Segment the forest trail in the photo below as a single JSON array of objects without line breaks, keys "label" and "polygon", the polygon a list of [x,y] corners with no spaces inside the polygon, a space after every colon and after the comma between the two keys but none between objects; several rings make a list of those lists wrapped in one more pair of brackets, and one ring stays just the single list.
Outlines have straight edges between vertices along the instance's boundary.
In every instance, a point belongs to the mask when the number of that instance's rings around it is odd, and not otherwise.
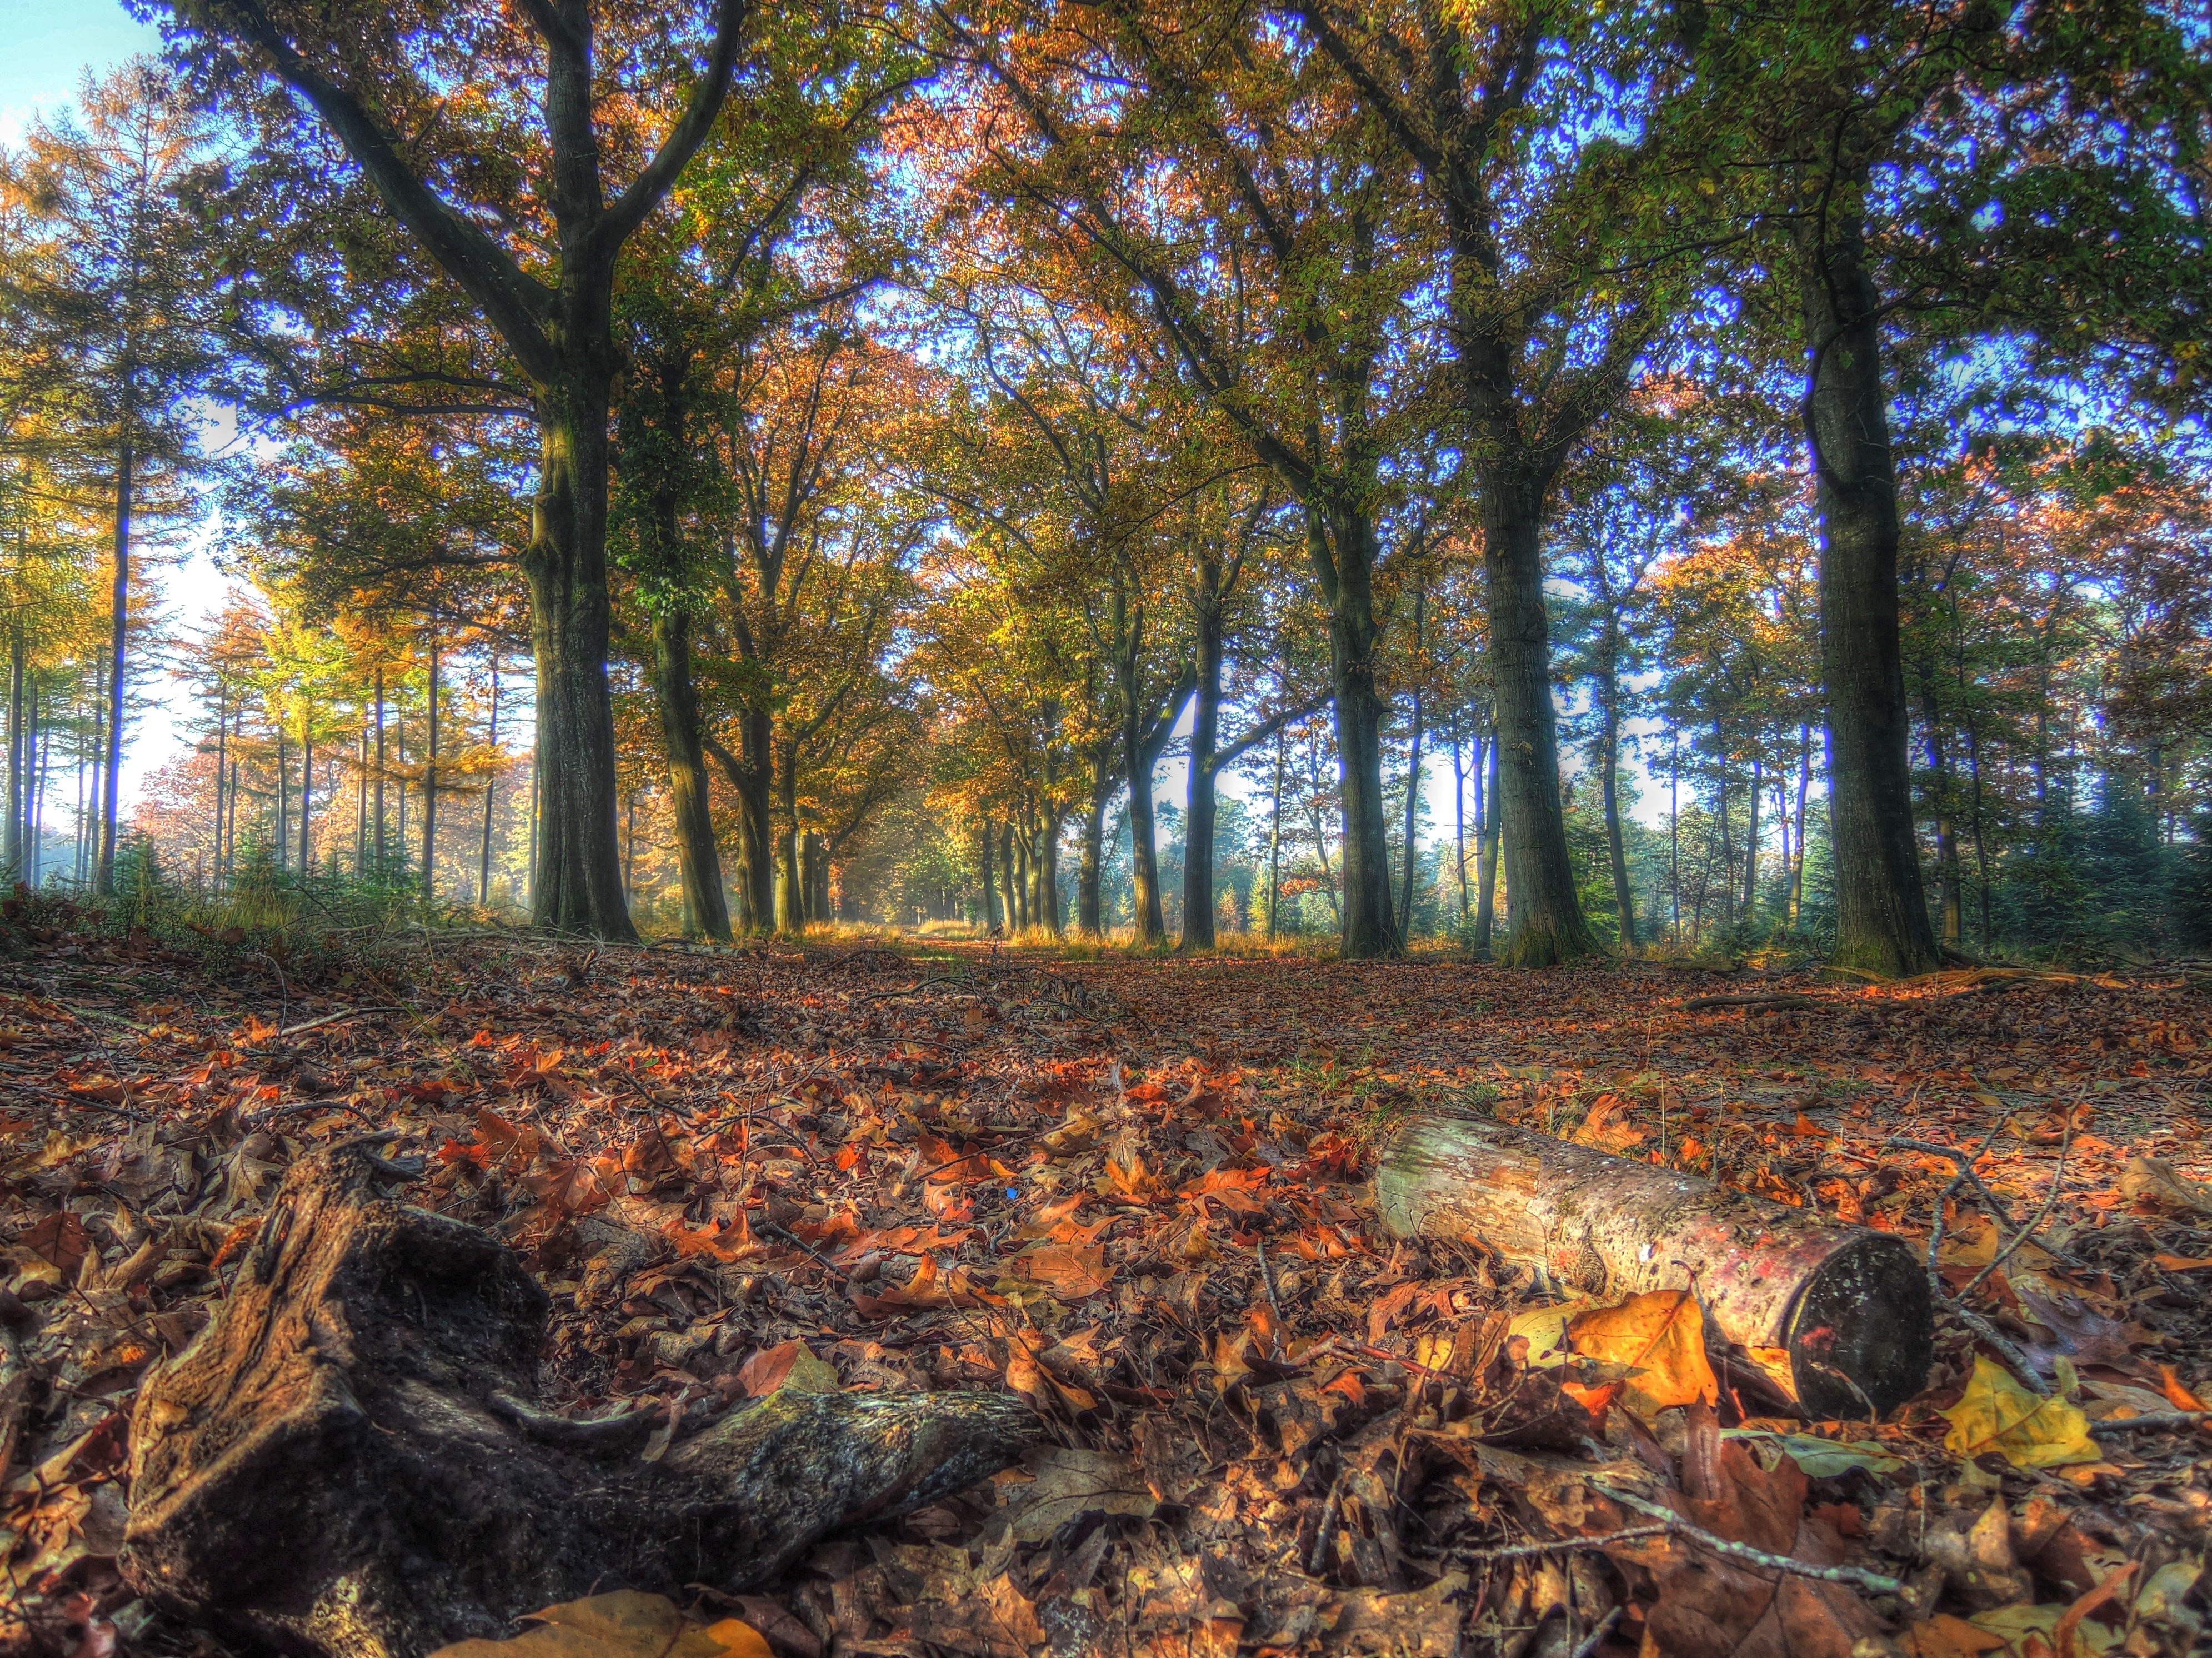
[{"label": "forest trail", "polygon": [[[571,1415],[635,1399],[727,1400],[776,1388],[1012,1388],[1047,1419],[1052,1448],[962,1496],[819,1548],[782,1582],[695,1609],[750,1623],[779,1654],[1376,1653],[2141,1653],[2184,1649],[2197,1630],[2212,1465],[2188,1424],[2128,1430],[2100,1421],[2192,1410],[2212,1382],[2212,1186],[2203,1123],[2212,1018],[2202,974],[1960,972],[1887,987],[1625,964],[1519,974],[1442,958],[1345,965],[1287,957],[1157,959],[939,941],[605,950],[473,935],[317,964],[199,957],[63,928],[0,966],[0,1649],[90,1657],[195,1649],[192,1631],[153,1616],[119,1576],[132,1399],[141,1375],[204,1326],[288,1166],[319,1144],[386,1129],[428,1167],[407,1198],[509,1239],[554,1297],[543,1397]],[[1639,1413],[1633,1401],[1709,1375],[1674,1307],[1579,1320],[1564,1365],[1523,1368],[1560,1344],[1528,1277],[1454,1245],[1393,1243],[1377,1225],[1368,1183],[1376,1135],[1423,1106],[1468,1108],[1895,1232],[1924,1248],[1937,1200],[1954,1189],[1937,1265],[1948,1286],[2075,1394],[2039,1406],[1942,1317],[1929,1391],[1876,1425],[1763,1418],[1724,1375],[1717,1401]],[[1942,1159],[1890,1142],[1972,1147],[2002,1233]]]}]

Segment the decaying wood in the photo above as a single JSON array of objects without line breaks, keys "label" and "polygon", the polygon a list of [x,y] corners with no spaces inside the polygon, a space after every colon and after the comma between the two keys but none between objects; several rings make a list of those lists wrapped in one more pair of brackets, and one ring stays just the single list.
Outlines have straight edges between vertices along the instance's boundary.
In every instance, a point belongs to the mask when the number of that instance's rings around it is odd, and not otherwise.
[{"label": "decaying wood", "polygon": [[514,1253],[495,1235],[385,1196],[373,1157],[350,1148],[304,1161],[289,1173],[223,1308],[199,1339],[142,1387],[131,1427],[132,1506],[123,1567],[149,1599],[257,1644],[344,1658],[414,1658],[453,1639],[501,1633],[516,1615],[599,1589],[629,1587],[678,1594],[690,1583],[741,1591],[771,1577],[832,1528],[912,1510],[997,1472],[1036,1436],[1033,1414],[1012,1395],[951,1393],[875,1397],[780,1392],[670,1443],[635,1419],[599,1429],[567,1422],[532,1404],[549,1301]]},{"label": "decaying wood", "polygon": [[1899,1239],[1493,1120],[1425,1115],[1408,1121],[1386,1144],[1376,1182],[1379,1210],[1394,1234],[1478,1240],[1510,1261],[1540,1270],[1563,1288],[1608,1300],[1694,1283],[1709,1321],[1727,1341],[1747,1349],[1788,1350],[1787,1377],[1796,1399],[1814,1417],[1859,1417],[1894,1407],[1923,1387],[1933,1356],[1933,1318],[1927,1282],[1911,1249]]}]

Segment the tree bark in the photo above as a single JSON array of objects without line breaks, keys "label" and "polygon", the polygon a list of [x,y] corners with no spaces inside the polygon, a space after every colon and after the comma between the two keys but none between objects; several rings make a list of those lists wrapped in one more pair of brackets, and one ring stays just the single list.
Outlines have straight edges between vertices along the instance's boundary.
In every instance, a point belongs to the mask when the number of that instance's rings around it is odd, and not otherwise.
[{"label": "tree bark", "polygon": [[435,902],[435,838],[438,797],[437,761],[440,718],[441,643],[436,629],[436,617],[432,616],[428,679],[427,738],[423,797],[423,864],[421,892],[426,909]]},{"label": "tree bark", "polygon": [[1224,645],[1222,569],[1218,560],[1200,559],[1192,607],[1195,650],[1195,683],[1186,794],[1183,918],[1179,951],[1212,950],[1217,944],[1214,910],[1212,851],[1218,812],[1217,765]]},{"label": "tree bark", "polygon": [[1079,864],[1077,895],[1078,911],[1077,930],[1079,936],[1094,940],[1103,936],[1103,826],[1105,810],[1111,790],[1107,783],[1105,763],[1103,757],[1097,771],[1100,780],[1094,785],[1085,813]]},{"label": "tree bark", "polygon": [[1499,797],[1492,808],[1502,817],[1512,923],[1502,961],[1512,966],[1544,966],[1598,953],[1599,946],[1582,911],[1565,830],[1542,582],[1540,505],[1527,479],[1491,477],[1483,483],[1482,503],[1498,748],[1504,752]]},{"label": "tree bark", "polygon": [[783,1393],[702,1425],[651,1463],[638,1455],[662,1410],[590,1425],[541,1411],[532,1404],[549,1300],[517,1258],[495,1235],[380,1195],[378,1161],[355,1146],[302,1161],[289,1175],[212,1326],[140,1390],[131,1430],[132,1503],[122,1567],[134,1587],[160,1605],[256,1648],[350,1658],[416,1658],[454,1639],[501,1635],[512,1618],[615,1583],[681,1596],[692,1582],[737,1592],[770,1579],[833,1527],[909,1512],[995,1472],[1037,1436],[1035,1418],[1012,1396],[946,1393],[881,1397]]},{"label": "tree bark", "polygon": [[20,615],[10,630],[10,671],[9,707],[9,769],[7,788],[7,822],[1,858],[8,873],[20,879],[24,867],[21,828],[23,815],[25,759],[24,753],[24,692],[27,645]]},{"label": "tree bark", "polygon": [[495,796],[499,759],[500,657],[495,649],[490,663],[490,692],[487,745],[491,752],[490,768],[487,771],[479,861],[477,900],[480,907],[489,907],[489,883],[491,863]]},{"label": "tree bark", "polygon": [[1638,944],[1619,802],[1618,778],[1619,748],[1617,676],[1609,657],[1604,673],[1601,740],[1601,792],[1613,884],[1618,917],[1620,948],[1632,953]]},{"label": "tree bark", "polygon": [[114,893],[113,871],[117,846],[120,756],[126,707],[126,666],[135,454],[128,438],[118,448],[112,546],[112,618],[108,685],[108,711],[101,792],[100,840],[94,881],[94,895],[106,897]]},{"label": "tree bark", "polygon": [[1742,898],[1744,919],[1747,925],[1756,920],[1758,860],[1760,843],[1760,811],[1762,774],[1762,760],[1754,751],[1747,790],[1746,860]]},{"label": "tree bark", "polygon": [[1963,887],[1953,805],[1953,788],[1948,752],[1943,741],[1933,665],[1923,660],[1917,665],[1931,777],[1929,793],[1935,814],[1942,948],[1954,954],[1963,951]]},{"label": "tree bark", "polygon": [[1494,923],[1494,902],[1503,826],[1498,798],[1501,768],[1499,734],[1493,727],[1488,745],[1487,785],[1479,814],[1480,839],[1478,850],[1476,904],[1471,952],[1478,960],[1487,960],[1492,954]]},{"label": "tree bark", "polygon": [[1804,418],[1814,471],[1822,547],[1820,572],[1821,662],[1827,703],[1827,765],[1838,917],[1833,965],[1889,978],[1936,970],[1942,961],[1927,910],[1911,808],[1908,714],[1902,666],[1898,588],[1899,513],[1880,351],[1878,296],[1864,259],[1862,176],[1849,179],[1819,221],[1802,221],[1796,236],[1800,296],[1811,360]]},{"label": "tree bark", "polygon": [[1868,1403],[1883,1413],[1922,1391],[1933,1360],[1933,1317],[1926,1273],[1903,1240],[1492,1120],[1428,1116],[1413,1119],[1383,1147],[1375,1191],[1382,1221],[1394,1234],[1478,1242],[1514,1264],[1534,1268],[1562,1288],[1609,1302],[1651,1290],[1693,1287],[1710,1324],[1729,1342],[1747,1350],[1765,1350],[1775,1362],[1760,1367],[1816,1418],[1865,1417]]},{"label": "tree bark", "polygon": [[1372,524],[1364,514],[1348,508],[1325,512],[1310,506],[1306,514],[1310,559],[1326,576],[1322,587],[1329,605],[1329,634],[1343,824],[1340,954],[1348,960],[1400,955],[1404,947],[1390,893],[1386,810],[1382,800],[1381,730],[1385,710],[1377,690],[1375,662],[1382,636],[1374,617],[1372,577],[1375,558]]},{"label": "tree bark", "polygon": [[[1418,815],[1422,773],[1422,746],[1424,733],[1424,688],[1417,679],[1413,690],[1404,832],[1401,895],[1398,908],[1402,933],[1410,934],[1412,929],[1417,854]],[[1417,586],[1414,601],[1413,661],[1419,674],[1425,642],[1425,588]]]},{"label": "tree bark", "polygon": [[543,392],[540,399],[541,464],[530,543],[521,561],[530,590],[537,684],[539,832],[532,900],[533,922],[540,927],[623,941],[637,937],[624,903],[616,819],[617,783],[611,700],[605,668],[611,625],[605,546],[608,497],[607,420],[611,399],[609,368],[592,362]]},{"label": "tree bark", "polygon": [[655,686],[669,765],[684,938],[726,941],[732,937],[712,814],[692,658],[692,618],[681,606],[668,606],[655,613],[652,625]]},{"label": "tree bark", "polygon": [[301,752],[302,772],[299,808],[299,869],[303,877],[311,873],[313,865],[312,819],[313,800],[313,776],[312,708],[303,706]]}]

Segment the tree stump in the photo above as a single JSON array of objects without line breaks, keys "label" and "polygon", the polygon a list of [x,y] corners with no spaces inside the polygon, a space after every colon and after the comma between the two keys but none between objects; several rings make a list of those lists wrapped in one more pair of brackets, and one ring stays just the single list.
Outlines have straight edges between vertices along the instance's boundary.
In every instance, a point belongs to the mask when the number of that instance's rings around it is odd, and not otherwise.
[{"label": "tree stump", "polygon": [[502,1634],[515,1616],[592,1592],[624,1587],[679,1594],[690,1582],[744,1590],[773,1576],[834,1527],[913,1510],[998,1471],[1037,1436],[1035,1417],[1012,1395],[957,1393],[876,1397],[779,1393],[714,1423],[647,1462],[640,1454],[663,1413],[581,1424],[531,1405],[550,1301],[513,1252],[493,1234],[382,1195],[379,1161],[362,1149],[336,1149],[291,1170],[222,1309],[196,1342],[143,1386],[131,1425],[132,1502],[123,1568],[136,1588],[165,1608],[276,1649],[354,1658],[415,1658],[454,1639]]},{"label": "tree stump", "polygon": [[1387,1142],[1376,1178],[1376,1198],[1385,1226],[1396,1235],[1477,1240],[1513,1263],[1536,1268],[1565,1287],[1607,1300],[1695,1283],[1708,1321],[1727,1340],[1746,1349],[1786,1350],[1789,1390],[1813,1417],[1859,1417],[1891,1410],[1923,1389],[1933,1359],[1933,1308],[1923,1268],[1902,1240],[1494,1120],[1429,1116],[1412,1119]]}]

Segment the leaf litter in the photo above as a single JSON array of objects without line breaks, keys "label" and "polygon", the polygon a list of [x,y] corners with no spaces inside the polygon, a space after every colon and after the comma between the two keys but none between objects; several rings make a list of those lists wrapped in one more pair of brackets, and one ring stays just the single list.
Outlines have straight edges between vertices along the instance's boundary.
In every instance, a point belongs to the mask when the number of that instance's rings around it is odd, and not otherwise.
[{"label": "leaf litter", "polygon": [[[1766,974],[1759,996],[1683,998],[1683,975],[1626,966],[1521,975],[1447,961],[1327,966],[1283,959],[1162,961],[980,948],[599,951],[465,937],[318,982],[222,979],[149,943],[61,935],[14,960],[0,1007],[0,1650],[80,1657],[222,1650],[137,1600],[115,1569],[128,1508],[127,1417],[139,1379],[203,1328],[287,1167],[312,1148],[374,1130],[425,1168],[410,1198],[507,1238],[555,1298],[542,1396],[580,1420],[651,1412],[643,1455],[664,1453],[693,1404],[798,1389],[1011,1388],[1046,1419],[1053,1443],[987,1484],[895,1523],[834,1539],[759,1594],[608,1593],[538,1614],[502,1646],[572,1655],[1164,1654],[2015,1655],[2184,1652],[2204,1633],[2212,1350],[2201,1290],[2212,1239],[2202,1107],[2212,1055],[2207,1000],[2185,977],[1965,972],[1863,989]],[[1563,1302],[1480,1247],[1390,1240],[1369,1201],[1373,1149],[1395,1123],[1429,1105],[1468,1108],[1908,1237],[1950,1298],[1927,1392],[1881,1422],[1803,1422],[1710,1355],[1692,1285],[1609,1306]]]}]

